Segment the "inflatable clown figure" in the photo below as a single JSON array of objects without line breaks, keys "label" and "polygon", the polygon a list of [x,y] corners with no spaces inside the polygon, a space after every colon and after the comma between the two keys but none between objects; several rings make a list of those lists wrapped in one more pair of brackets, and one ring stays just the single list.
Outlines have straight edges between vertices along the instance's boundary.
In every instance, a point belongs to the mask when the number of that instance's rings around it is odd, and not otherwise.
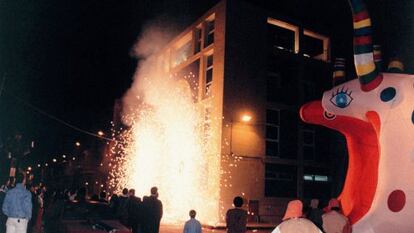
[{"label": "inflatable clown figure", "polygon": [[[351,0],[353,15],[354,37],[354,59],[358,80],[352,80],[335,86],[330,90],[325,92],[321,101],[316,101],[305,104],[301,109],[301,118],[308,123],[322,125],[340,132],[345,136],[349,155],[348,169],[343,190],[339,197],[344,212],[353,224],[353,233],[414,233],[414,75],[405,74],[401,72],[403,68],[402,64],[395,60],[391,62],[388,72],[382,74],[376,64],[376,54],[373,50],[371,32],[371,21],[364,5],[360,0]],[[335,72],[335,79],[343,78],[344,72]],[[336,64],[335,68],[343,67],[344,61],[340,59]]]}]

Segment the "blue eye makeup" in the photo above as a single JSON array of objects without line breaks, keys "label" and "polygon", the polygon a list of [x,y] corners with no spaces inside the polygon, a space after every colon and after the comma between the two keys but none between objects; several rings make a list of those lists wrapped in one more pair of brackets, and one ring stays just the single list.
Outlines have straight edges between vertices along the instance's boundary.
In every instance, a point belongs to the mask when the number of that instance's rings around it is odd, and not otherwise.
[{"label": "blue eye makeup", "polygon": [[352,96],[351,98],[352,91],[348,89],[345,89],[344,85],[340,90],[339,87],[336,91],[332,92],[332,96],[330,100],[331,103],[340,108],[345,108],[350,105],[350,104],[353,100]]}]

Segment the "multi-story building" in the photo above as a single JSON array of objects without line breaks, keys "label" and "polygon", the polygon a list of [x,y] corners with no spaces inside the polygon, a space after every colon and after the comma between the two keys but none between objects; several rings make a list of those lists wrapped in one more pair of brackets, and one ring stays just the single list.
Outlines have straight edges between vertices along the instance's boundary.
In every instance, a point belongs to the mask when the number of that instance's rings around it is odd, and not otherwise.
[{"label": "multi-story building", "polygon": [[336,136],[323,129],[301,123],[299,116],[299,109],[302,104],[310,100],[319,98],[324,90],[329,87],[331,74],[330,69],[330,38],[308,28],[304,28],[301,24],[240,1],[229,1],[220,2],[206,13],[169,43],[159,54],[159,68],[177,77],[185,76],[191,88],[194,102],[200,105],[206,120],[204,129],[210,132],[209,142],[211,147],[210,153],[219,153],[221,158],[220,197],[221,212],[219,216],[223,217],[226,210],[232,206],[233,197],[239,195],[248,200],[251,216],[264,222],[276,222],[282,217],[286,202],[293,198],[329,198],[334,190],[331,155],[334,151],[330,146]]}]

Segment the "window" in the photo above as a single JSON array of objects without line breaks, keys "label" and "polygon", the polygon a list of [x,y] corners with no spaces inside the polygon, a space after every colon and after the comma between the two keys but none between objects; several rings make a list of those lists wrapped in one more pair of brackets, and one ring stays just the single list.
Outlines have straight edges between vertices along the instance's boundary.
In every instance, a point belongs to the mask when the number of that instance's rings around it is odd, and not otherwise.
[{"label": "window", "polygon": [[280,112],[279,110],[275,110],[268,109],[266,112],[266,156],[279,156],[279,144],[280,138],[279,134],[280,118]]},{"label": "window", "polygon": [[314,146],[314,131],[312,130],[303,130],[303,142],[305,145],[309,145]]},{"label": "window", "polygon": [[198,102],[199,88],[199,77],[200,63],[200,59],[198,59],[193,62],[187,65],[174,74],[172,74],[173,77],[177,79],[177,80],[182,79],[186,81],[188,85],[188,89],[191,93],[192,98],[194,102]]},{"label": "window", "polygon": [[281,82],[281,74],[278,72],[276,72],[268,71],[266,79],[266,98],[268,102],[275,102],[277,101],[280,94]]},{"label": "window", "polygon": [[327,168],[315,167],[304,167],[304,174],[303,178],[304,182],[303,186],[304,196],[306,198],[319,198],[328,199],[331,195],[331,178]]},{"label": "window", "polygon": [[191,33],[189,33],[180,40],[173,51],[172,62],[172,66],[174,67],[184,62],[193,54],[192,45],[192,40]]},{"label": "window", "polygon": [[268,43],[272,48],[286,51],[294,53],[298,53],[299,49],[299,28],[293,25],[276,19],[268,18]]},{"label": "window", "polygon": [[211,89],[213,81],[213,54],[206,56],[206,63],[205,80],[205,87],[204,96],[207,97],[211,96]]},{"label": "window", "polygon": [[279,88],[281,87],[281,76],[280,72],[275,72],[269,71],[267,74],[267,85],[270,89]]},{"label": "window", "polygon": [[214,36],[215,26],[215,22],[214,18],[207,20],[205,26],[205,47],[207,47],[212,44],[214,43]]},{"label": "window", "polygon": [[314,146],[312,146],[304,145],[303,148],[303,156],[304,160],[306,160],[310,161],[315,160],[315,150]]},{"label": "window", "polygon": [[319,34],[313,32],[308,30],[304,30],[303,44],[301,45],[301,49],[304,56],[310,57],[316,59],[326,61],[328,61],[329,57],[328,58],[329,52],[329,38]]},{"label": "window", "polygon": [[272,164],[265,164],[265,196],[270,197],[295,197],[297,194],[297,167],[292,165]]},{"label": "window", "polygon": [[303,156],[304,160],[315,160],[315,134],[314,130],[310,129],[304,129],[302,130],[303,146]]},{"label": "window", "polygon": [[201,51],[202,45],[202,30],[201,26],[200,26],[196,28],[194,32],[194,44],[195,42],[194,49],[194,54],[195,54]]}]

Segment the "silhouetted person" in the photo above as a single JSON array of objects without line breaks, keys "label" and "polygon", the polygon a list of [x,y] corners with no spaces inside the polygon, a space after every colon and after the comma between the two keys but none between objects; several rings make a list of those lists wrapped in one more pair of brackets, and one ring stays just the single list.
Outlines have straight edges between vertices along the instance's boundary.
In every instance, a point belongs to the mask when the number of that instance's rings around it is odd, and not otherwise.
[{"label": "silhouetted person", "polygon": [[90,199],[91,201],[95,201],[98,202],[99,200],[99,196],[97,194],[93,194]]},{"label": "silhouetted person", "polygon": [[322,226],[322,220],[323,210],[319,208],[319,200],[317,199],[312,199],[310,203],[310,208],[307,214],[307,218],[315,224],[319,229],[323,229]]},{"label": "silhouetted person", "polygon": [[32,204],[33,208],[32,209],[32,216],[28,224],[28,230],[26,230],[30,233],[33,232],[33,228],[35,227],[37,219],[38,213],[40,206],[39,202],[37,200],[37,192],[36,188],[33,184],[29,184],[31,185],[28,185],[28,190],[29,190],[31,194]]},{"label": "silhouetted person", "polygon": [[140,198],[135,196],[135,190],[130,188],[129,193],[128,213],[128,221],[133,233],[138,233],[140,232],[141,224],[142,211],[141,209],[142,203]]},{"label": "silhouetted person", "polygon": [[299,200],[291,200],[288,204],[285,214],[283,218],[283,222],[278,225],[271,233],[322,233],[322,231],[314,224],[309,220],[303,217],[303,203]]},{"label": "silhouetted person", "polygon": [[36,221],[34,228],[34,232],[39,233],[41,233],[42,222],[44,211],[44,200],[45,192],[41,190],[44,190],[39,188],[37,189],[36,190],[36,202],[38,206]]},{"label": "silhouetted person", "polygon": [[[45,208],[43,220],[44,220],[44,233],[51,233],[60,232],[61,225],[60,222],[61,216],[63,212],[65,203],[65,197],[63,193],[58,191],[56,191],[51,195],[46,195],[45,200],[46,205]],[[78,213],[83,213],[81,208]]]},{"label": "silhouetted person", "polygon": [[128,226],[128,189],[126,188],[124,188],[122,192],[122,194],[118,199],[118,206],[116,211],[116,215],[120,221],[123,225]]},{"label": "silhouetted person", "polygon": [[75,200],[79,202],[80,203],[85,203],[86,201],[86,188],[84,187],[82,187],[77,190]]},{"label": "silhouetted person", "polygon": [[158,191],[157,187],[152,187],[151,190],[151,196],[145,196],[143,199],[143,214],[142,229],[143,233],[158,233],[159,231],[160,221],[162,217],[163,211],[163,209],[162,204],[160,200],[158,200]]},{"label": "silhouetted person", "polygon": [[109,203],[108,202],[106,198],[106,192],[105,191],[101,191],[99,195],[99,202],[105,203]]},{"label": "silhouetted person", "polygon": [[116,212],[118,208],[118,204],[119,200],[118,195],[114,193],[114,195],[113,193],[110,199],[109,204],[109,205],[113,212],[116,213]]},{"label": "silhouetted person", "polygon": [[6,233],[26,233],[27,231],[28,223],[32,215],[32,205],[31,194],[25,187],[25,178],[24,174],[18,173],[16,175],[16,187],[7,191],[3,204],[2,208],[3,212],[8,218],[6,222]]},{"label": "silhouetted person", "polygon": [[196,213],[196,211],[194,210],[190,210],[189,214],[190,216],[190,220],[189,220],[185,223],[183,233],[202,233],[202,230],[201,225],[199,221],[195,219]]},{"label": "silhouetted person", "polygon": [[[6,195],[6,193],[8,190],[9,182],[10,184],[9,179],[8,179],[5,184],[3,184],[0,188],[0,207],[3,205],[3,202]],[[6,231],[6,223],[7,217],[0,208],[0,229],[0,233],[5,233]]]},{"label": "silhouetted person", "polygon": [[228,210],[226,214],[226,220],[227,232],[230,233],[242,233],[246,232],[247,228],[247,211],[243,209],[242,208],[243,202],[243,198],[239,196],[238,196],[234,198],[233,203],[235,207],[236,208],[230,209]]},{"label": "silhouetted person", "polygon": [[337,199],[334,198],[329,201],[328,210],[328,212],[322,215],[323,224],[323,228],[324,232],[329,233],[348,233],[352,232],[352,229],[350,224],[348,218],[341,213],[339,203]]}]

